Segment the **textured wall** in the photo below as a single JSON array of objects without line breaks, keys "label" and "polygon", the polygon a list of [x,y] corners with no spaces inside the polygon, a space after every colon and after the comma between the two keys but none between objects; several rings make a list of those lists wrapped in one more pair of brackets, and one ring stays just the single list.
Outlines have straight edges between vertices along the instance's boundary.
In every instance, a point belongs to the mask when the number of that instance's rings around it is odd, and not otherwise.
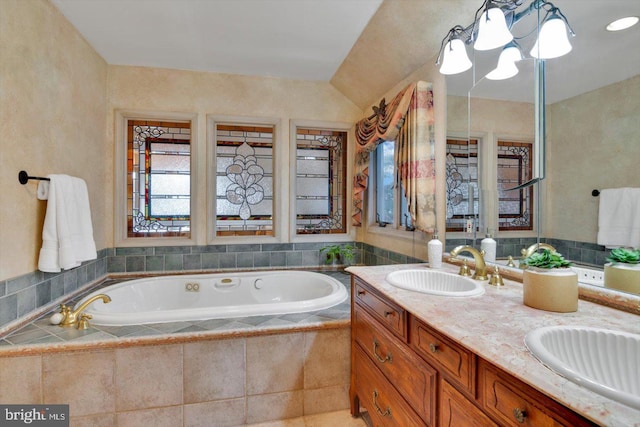
[{"label": "textured wall", "polygon": [[640,144],[638,138],[640,115],[640,75],[552,105],[547,107],[547,120],[548,204],[544,218],[547,230],[546,237],[595,243],[597,239],[598,199],[590,194],[593,189],[625,187],[640,187],[640,176],[637,171],[640,158]]},{"label": "textured wall", "polygon": [[9,278],[36,270],[46,203],[36,199],[37,182],[33,181],[24,186],[19,184],[16,176],[22,168],[32,175],[45,176],[52,173],[63,173],[80,177],[86,181],[89,188],[95,239],[99,250],[108,244],[105,231],[111,227],[102,213],[110,208],[111,188],[103,185],[112,165],[104,160],[107,152],[105,140],[105,121],[107,65],[48,0],[1,0],[0,8],[0,132],[2,136],[0,160],[0,279]]}]

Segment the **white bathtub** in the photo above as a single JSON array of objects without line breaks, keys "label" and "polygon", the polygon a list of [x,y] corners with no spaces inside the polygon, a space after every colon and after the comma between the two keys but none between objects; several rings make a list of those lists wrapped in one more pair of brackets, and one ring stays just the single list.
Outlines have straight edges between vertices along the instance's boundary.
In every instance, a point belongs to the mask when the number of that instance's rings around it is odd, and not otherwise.
[{"label": "white bathtub", "polygon": [[123,282],[100,289],[83,298],[77,305],[97,294],[107,294],[111,299],[111,303],[104,303],[100,300],[93,302],[84,312],[92,316],[91,325],[126,325],[199,320],[294,313],[325,309],[341,303],[349,297],[344,285],[335,278],[314,271],[272,271],[182,275],[152,277]]}]

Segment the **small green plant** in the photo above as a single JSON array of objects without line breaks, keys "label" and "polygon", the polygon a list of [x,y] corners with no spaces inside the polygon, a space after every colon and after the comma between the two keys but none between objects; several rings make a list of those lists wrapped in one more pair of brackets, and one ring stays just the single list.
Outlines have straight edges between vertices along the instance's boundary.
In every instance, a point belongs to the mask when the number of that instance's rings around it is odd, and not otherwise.
[{"label": "small green plant", "polygon": [[553,252],[545,248],[542,252],[538,252],[534,253],[530,256],[523,260],[522,263],[526,265],[531,267],[535,267],[544,269],[565,268],[570,266],[571,262],[565,260],[561,253]]},{"label": "small green plant", "polygon": [[640,250],[635,249],[621,248],[617,248],[612,250],[610,255],[607,259],[607,261],[612,262],[624,263],[629,264],[636,264],[640,263]]},{"label": "small green plant", "polygon": [[354,258],[354,247],[348,244],[343,246],[337,245],[329,245],[321,248],[319,253],[324,253],[326,256],[325,262],[328,264],[336,263],[340,262],[347,263],[351,262]]}]

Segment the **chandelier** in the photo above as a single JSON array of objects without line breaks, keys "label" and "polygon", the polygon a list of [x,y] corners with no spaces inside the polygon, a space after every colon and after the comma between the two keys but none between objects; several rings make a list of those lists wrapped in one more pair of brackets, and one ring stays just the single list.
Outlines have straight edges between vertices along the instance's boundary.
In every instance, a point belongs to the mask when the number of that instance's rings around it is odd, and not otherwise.
[{"label": "chandelier", "polygon": [[[525,0],[485,0],[481,7],[476,11],[473,23],[465,27],[457,25],[450,29],[442,41],[436,65],[440,65],[440,73],[447,75],[458,74],[470,69],[473,65],[467,54],[467,47],[472,45],[474,50],[487,51],[503,47],[496,66],[486,77],[492,80],[501,80],[515,76],[518,72],[517,62],[524,59],[521,46],[523,40],[535,33],[538,37],[528,53],[533,58],[544,60],[560,57],[570,52],[572,47],[569,41],[569,36],[573,37],[575,34],[563,13],[551,2],[544,0],[533,0],[525,9],[518,11]],[[511,31],[515,26],[534,11],[538,13],[538,19],[535,27],[523,37],[514,37]]]}]

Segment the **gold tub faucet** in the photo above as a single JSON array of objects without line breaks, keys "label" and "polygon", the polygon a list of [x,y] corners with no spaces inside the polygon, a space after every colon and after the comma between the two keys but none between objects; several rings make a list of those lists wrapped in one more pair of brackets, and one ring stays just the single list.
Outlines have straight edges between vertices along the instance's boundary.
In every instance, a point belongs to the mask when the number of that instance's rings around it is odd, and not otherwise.
[{"label": "gold tub faucet", "polygon": [[465,252],[471,253],[473,255],[475,262],[475,270],[474,274],[471,278],[478,280],[488,280],[486,262],[485,264],[484,256],[483,252],[479,251],[471,246],[465,245],[461,245],[453,249],[450,253],[451,257],[453,258],[457,257],[460,253]]},{"label": "gold tub faucet", "polygon": [[107,303],[111,302],[111,298],[105,294],[98,294],[82,303],[77,309],[73,310],[64,304],[60,306],[62,316],[62,320],[60,321],[59,326],[75,326],[79,329],[87,329],[89,325],[87,320],[92,318],[90,315],[82,313],[90,304],[99,299],[102,299],[103,303]]},{"label": "gold tub faucet", "polygon": [[556,248],[551,245],[546,243],[535,243],[525,249],[521,249],[522,259],[524,259],[530,256],[534,253],[541,249],[547,249],[552,252],[556,252]]}]

